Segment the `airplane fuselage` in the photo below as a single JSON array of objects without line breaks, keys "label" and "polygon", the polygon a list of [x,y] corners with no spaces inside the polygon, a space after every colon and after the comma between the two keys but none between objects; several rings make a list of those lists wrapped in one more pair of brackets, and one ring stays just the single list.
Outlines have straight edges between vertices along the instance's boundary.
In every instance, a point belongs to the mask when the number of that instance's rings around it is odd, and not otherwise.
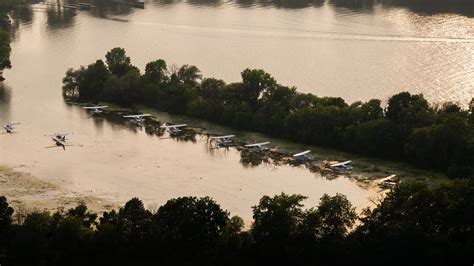
[{"label": "airplane fuselage", "polygon": [[97,108],[95,109],[91,109],[90,113],[94,115],[101,114],[103,111],[101,109]]}]

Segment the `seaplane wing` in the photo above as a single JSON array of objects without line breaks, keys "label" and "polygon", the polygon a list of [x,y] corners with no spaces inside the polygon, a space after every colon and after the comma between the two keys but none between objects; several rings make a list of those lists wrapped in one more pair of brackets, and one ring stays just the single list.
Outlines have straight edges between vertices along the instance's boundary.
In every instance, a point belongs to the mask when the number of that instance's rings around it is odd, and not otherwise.
[{"label": "seaplane wing", "polygon": [[6,124],[2,125],[4,126],[12,126],[22,124],[20,123],[8,123]]},{"label": "seaplane wing", "polygon": [[293,155],[293,157],[298,157],[306,155],[312,151],[310,150],[306,150],[306,151],[299,153]]},{"label": "seaplane wing", "polygon": [[47,134],[44,136],[57,137],[62,137],[74,134],[72,133],[56,133],[52,134]]},{"label": "seaplane wing", "polygon": [[107,106],[92,106],[88,107],[83,107],[83,109],[87,109],[90,110],[101,109],[109,107]]},{"label": "seaplane wing", "polygon": [[352,163],[353,162],[349,160],[349,161],[340,162],[340,163],[331,164],[330,167],[335,167],[346,166]]},{"label": "seaplane wing", "polygon": [[220,136],[210,137],[210,139],[216,139],[214,140],[225,139],[233,138],[236,136],[234,135],[228,135],[224,136]]},{"label": "seaplane wing", "polygon": [[152,115],[150,114],[142,114],[138,115],[130,115],[122,116],[125,118],[134,118],[147,117]]},{"label": "seaplane wing", "polygon": [[180,124],[176,125],[165,125],[159,127],[161,128],[178,128],[185,127],[188,125],[186,124]]},{"label": "seaplane wing", "polygon": [[244,146],[246,147],[260,147],[270,144],[270,142],[263,142],[262,143],[248,144]]},{"label": "seaplane wing", "polygon": [[380,181],[379,179],[379,182],[383,182],[391,180],[397,176],[394,174],[391,175],[381,179]]},{"label": "seaplane wing", "polygon": [[52,137],[52,138],[54,142],[56,142],[58,144],[62,145],[66,145],[66,143],[62,140],[55,136]]}]

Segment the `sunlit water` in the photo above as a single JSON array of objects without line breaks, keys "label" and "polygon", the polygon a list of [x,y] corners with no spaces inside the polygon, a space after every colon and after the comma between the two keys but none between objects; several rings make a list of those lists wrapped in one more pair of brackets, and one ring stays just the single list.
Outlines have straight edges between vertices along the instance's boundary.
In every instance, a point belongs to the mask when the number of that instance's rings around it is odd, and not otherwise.
[{"label": "sunlit water", "polygon": [[[71,12],[61,11],[42,4],[34,5],[31,13],[23,12],[14,34],[12,61],[14,68],[5,72],[7,88],[0,94],[0,122],[17,121],[22,123],[14,136],[0,135],[0,164],[15,166],[25,165],[22,169],[60,184],[64,189],[105,198],[117,202],[123,202],[134,196],[140,197],[148,204],[161,204],[169,198],[187,195],[212,196],[228,210],[248,220],[251,216],[251,206],[256,204],[261,196],[283,192],[309,195],[308,205],[314,206],[323,193],[344,193],[359,209],[366,206],[378,192],[361,188],[349,179],[341,178],[330,181],[305,169],[286,166],[262,166],[251,168],[240,165],[238,151],[207,153],[205,139],[192,144],[148,136],[143,131],[134,132],[120,126],[92,119],[82,109],[65,105],[61,95],[61,80],[67,68],[91,63],[113,47],[123,46],[141,70],[148,61],[163,57],[169,64],[196,64],[206,76],[221,78],[229,82],[239,80],[240,71],[247,67],[262,68],[274,75],[280,83],[297,86],[299,91],[325,96],[341,96],[349,102],[377,97],[383,99],[402,90],[423,94],[432,101],[456,101],[466,104],[474,94],[474,20],[464,14],[418,14],[403,8],[385,8],[376,5],[368,9],[349,9],[327,4],[302,8],[284,8],[271,5],[252,4],[246,5],[229,2],[194,4],[185,2],[171,3],[148,2],[144,10],[117,5],[101,7],[96,10]],[[73,131],[72,142],[77,145],[66,150],[43,148],[52,144],[44,134],[58,131]]]}]

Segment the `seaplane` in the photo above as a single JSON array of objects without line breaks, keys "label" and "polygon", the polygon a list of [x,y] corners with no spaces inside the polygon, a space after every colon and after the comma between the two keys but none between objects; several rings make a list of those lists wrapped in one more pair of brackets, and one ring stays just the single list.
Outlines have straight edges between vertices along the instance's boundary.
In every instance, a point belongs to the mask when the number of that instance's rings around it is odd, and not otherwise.
[{"label": "seaplane", "polygon": [[234,136],[236,135],[226,135],[224,136],[220,136],[210,137],[209,140],[210,142],[214,141],[217,143],[217,147],[228,147],[233,144],[233,142],[232,138],[236,137]]},{"label": "seaplane", "polygon": [[342,172],[349,171],[353,169],[352,165],[352,161],[348,160],[350,161],[346,161],[337,163],[333,163],[329,165],[329,168],[333,170],[338,172]]},{"label": "seaplane", "polygon": [[102,113],[104,108],[106,108],[109,106],[91,106],[89,107],[83,107],[83,109],[85,109],[89,111],[92,115],[97,115]]},{"label": "seaplane", "polygon": [[66,136],[73,134],[71,133],[53,133],[55,134],[46,135],[44,136],[49,136],[55,144],[55,146],[46,147],[46,148],[61,147],[62,147],[64,151],[66,146],[72,146],[65,143],[67,139]]},{"label": "seaplane", "polygon": [[250,150],[254,150],[263,151],[269,150],[268,144],[269,146],[270,142],[261,142],[263,143],[248,144],[244,146],[250,149]]},{"label": "seaplane", "polygon": [[165,129],[169,131],[170,135],[176,135],[180,134],[183,130],[181,129],[187,126],[187,124],[169,125],[164,124],[163,126],[160,126],[160,128]]},{"label": "seaplane", "polygon": [[292,157],[297,161],[304,162],[302,161],[307,161],[312,159],[311,156],[307,155],[311,152],[311,150],[307,150],[302,152],[301,152],[293,155]]},{"label": "seaplane", "polygon": [[400,183],[400,180],[398,179],[396,179],[396,175],[394,174],[389,176],[388,176],[379,180],[378,185],[380,188],[384,189],[388,189],[393,188],[396,184]]},{"label": "seaplane", "polygon": [[122,117],[126,118],[130,118],[130,121],[135,124],[138,125],[142,125],[145,121],[146,120],[142,117],[148,117],[152,115],[148,114],[141,114],[139,115],[127,115]]},{"label": "seaplane", "polygon": [[3,127],[6,133],[11,134],[13,134],[14,133],[15,125],[19,125],[21,123],[8,123],[4,125],[3,126]]}]

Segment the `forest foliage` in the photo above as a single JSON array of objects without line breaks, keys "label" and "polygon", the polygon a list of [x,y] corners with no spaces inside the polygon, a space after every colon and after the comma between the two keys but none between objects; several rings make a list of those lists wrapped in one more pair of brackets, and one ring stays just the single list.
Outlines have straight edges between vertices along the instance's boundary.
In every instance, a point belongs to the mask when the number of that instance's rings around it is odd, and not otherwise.
[{"label": "forest foliage", "polygon": [[318,206],[306,209],[304,205],[317,205],[301,195],[278,194],[272,197],[264,195],[253,209],[253,224],[245,228],[243,218],[232,216],[210,197],[183,197],[172,199],[153,211],[146,209],[142,201],[134,197],[118,210],[105,211],[100,215],[90,212],[84,203],[74,208],[53,213],[38,211],[27,213],[15,213],[4,197],[0,197],[0,264],[5,265],[82,265],[86,264],[143,265],[265,265],[269,264],[290,265],[363,264],[382,261],[392,264],[404,262],[409,258],[411,263],[455,265],[472,263],[474,256],[474,189],[472,180],[455,180],[433,187],[420,183],[409,183],[398,185],[371,209],[366,209],[359,215],[346,197],[340,194],[322,196]]}]

